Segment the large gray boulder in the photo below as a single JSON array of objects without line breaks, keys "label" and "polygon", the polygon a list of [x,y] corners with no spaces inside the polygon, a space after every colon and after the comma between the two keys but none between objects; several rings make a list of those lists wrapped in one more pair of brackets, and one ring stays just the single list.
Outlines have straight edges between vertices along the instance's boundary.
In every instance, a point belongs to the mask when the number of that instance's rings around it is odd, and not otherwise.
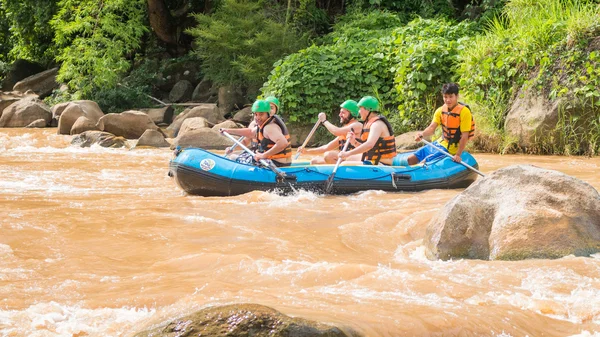
[{"label": "large gray boulder", "polygon": [[[413,150],[425,145],[423,142],[416,142],[415,139],[416,135],[421,131],[412,131],[400,135],[395,138],[396,148],[401,151]],[[426,140],[431,142],[431,136],[425,138]]]},{"label": "large gray boulder", "polygon": [[235,122],[231,120],[228,120],[221,123],[217,124],[212,127],[213,130],[217,131],[222,128],[225,129],[231,129],[240,128],[242,127]]},{"label": "large gray boulder", "polygon": [[103,116],[96,125],[99,130],[111,133],[117,136],[121,136],[130,139],[137,139],[147,130],[158,130],[158,128],[147,114],[140,111],[130,110],[120,113],[111,113]]},{"label": "large gray boulder", "polygon": [[236,304],[230,305],[206,308],[190,315],[182,317],[157,328],[136,334],[135,337],[143,337],[210,336],[217,337],[234,336],[279,337],[339,337],[354,336],[353,331],[349,336],[339,328],[300,318],[293,318],[283,314],[269,307],[256,304]]},{"label": "large gray boulder", "polygon": [[73,135],[79,134],[86,131],[97,130],[96,126],[96,122],[95,122],[84,116],[80,116],[73,125],[70,131],[70,134]]},{"label": "large gray boulder", "polygon": [[245,99],[239,87],[233,86],[224,86],[219,88],[218,93],[218,105],[221,110],[221,113],[224,115],[233,111],[235,107],[241,107],[247,103],[247,99]]},{"label": "large gray boulder", "polygon": [[521,149],[526,150],[541,140],[545,139],[549,139],[558,122],[559,110],[563,103],[560,99],[553,102],[548,101],[543,95],[536,94],[530,91],[520,93],[514,101],[506,118],[504,127],[507,136],[512,139],[516,139],[516,143]]},{"label": "large gray boulder", "polygon": [[191,131],[204,128],[209,128],[213,127],[213,124],[209,123],[205,118],[201,117],[193,117],[195,118],[191,118],[185,119],[179,131],[178,135],[180,136],[190,131]]},{"label": "large gray boulder", "polygon": [[158,108],[140,109],[140,111],[145,112],[152,120],[156,125],[165,124],[170,124],[173,119],[174,110],[172,106],[164,106],[166,107]]},{"label": "large gray boulder", "polygon": [[58,72],[58,68],[53,68],[23,79],[16,83],[13,88],[14,91],[26,92],[27,90],[31,90],[40,96],[40,99],[50,95],[54,89],[58,89],[59,85],[56,81],[56,77]]},{"label": "large gray boulder", "polygon": [[224,120],[216,104],[201,104],[197,106],[190,109],[187,109],[178,115],[176,117],[172,123],[166,128],[172,131],[175,136],[177,136],[182,125],[185,120],[189,118],[199,117],[203,117],[210,123],[214,125],[219,123]]},{"label": "large gray boulder", "polygon": [[38,95],[30,91],[24,93],[22,92],[18,92],[14,91],[10,92],[6,92],[0,91],[0,117],[4,109],[16,102],[22,99],[27,98],[38,98]]},{"label": "large gray boulder", "polygon": [[12,63],[8,72],[5,78],[2,82],[2,90],[6,91],[10,91],[14,86],[17,82],[28,77],[44,71],[44,67],[37,63],[22,59],[17,59]]},{"label": "large gray boulder", "polygon": [[104,116],[104,114],[96,102],[87,100],[80,100],[71,102],[61,103],[52,107],[52,117],[58,119],[58,127],[57,134],[70,135],[76,121],[81,117],[85,117],[95,124]]},{"label": "large gray boulder", "polygon": [[37,120],[44,119],[47,126],[50,122],[51,118],[51,109],[44,102],[35,97],[28,97],[15,102],[4,109],[0,117],[0,127],[25,127]]},{"label": "large gray boulder", "polygon": [[479,180],[447,203],[437,217],[431,220],[426,232],[425,244],[428,257],[435,259],[467,258],[497,260],[516,260],[532,258],[559,258],[567,255],[586,256],[600,251],[600,195],[592,186],[582,181],[559,172],[526,165],[515,165],[498,170]]},{"label": "large gray boulder", "polygon": [[204,79],[196,86],[192,94],[192,102],[205,102],[212,96],[217,96],[217,90],[213,89],[213,85],[210,80]]},{"label": "large gray boulder", "polygon": [[171,90],[169,94],[169,102],[185,102],[191,99],[194,88],[190,81],[186,80],[179,80],[174,86]]},{"label": "large gray boulder", "polygon": [[169,147],[170,143],[166,140],[164,134],[157,130],[146,130],[142,136],[139,139],[135,147]]},{"label": "large gray boulder", "polygon": [[254,118],[250,106],[248,106],[238,111],[234,114],[232,119],[236,122],[237,122],[241,123],[245,125],[249,125],[252,121]]},{"label": "large gray boulder", "polygon": [[185,133],[178,136],[174,141],[173,147],[180,146],[183,148],[194,147],[209,149],[222,150],[233,145],[233,141],[222,135],[217,131],[207,128],[203,128],[185,132]]}]

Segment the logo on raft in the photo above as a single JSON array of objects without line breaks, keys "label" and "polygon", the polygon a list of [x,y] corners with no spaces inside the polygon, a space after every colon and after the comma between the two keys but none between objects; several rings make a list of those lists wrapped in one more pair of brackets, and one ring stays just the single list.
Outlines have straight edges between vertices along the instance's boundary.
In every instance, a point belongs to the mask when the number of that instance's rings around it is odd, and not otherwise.
[{"label": "logo on raft", "polygon": [[215,161],[211,159],[203,159],[200,163],[200,168],[205,171],[209,171],[215,167]]}]

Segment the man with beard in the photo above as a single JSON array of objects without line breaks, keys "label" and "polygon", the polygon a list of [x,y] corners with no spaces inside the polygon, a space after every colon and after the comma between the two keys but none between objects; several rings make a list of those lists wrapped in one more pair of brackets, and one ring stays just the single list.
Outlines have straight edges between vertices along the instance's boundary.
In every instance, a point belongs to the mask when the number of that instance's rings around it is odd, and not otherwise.
[{"label": "man with beard", "polygon": [[339,153],[337,157],[347,161],[343,164],[350,165],[357,165],[361,164],[368,165],[392,165],[396,152],[395,140],[392,127],[385,117],[380,114],[380,103],[375,97],[369,96],[365,96],[358,103],[360,116],[363,121],[363,127],[357,139],[356,132],[349,132],[348,135],[350,142],[355,148],[351,150]]},{"label": "man with beard", "polygon": [[[338,158],[338,153],[342,150],[345,143],[348,132],[352,130],[357,133],[362,129],[362,125],[357,119],[359,116],[359,110],[357,102],[353,100],[347,100],[340,105],[339,119],[340,118],[341,127],[337,127],[326,120],[326,113],[319,113],[318,118],[332,135],[337,136],[329,143],[320,147],[312,149],[307,149],[299,148],[298,151],[309,154],[317,154],[324,153],[324,155],[316,157],[311,160],[311,164],[335,164]],[[347,150],[353,149],[353,146],[349,145]]]}]

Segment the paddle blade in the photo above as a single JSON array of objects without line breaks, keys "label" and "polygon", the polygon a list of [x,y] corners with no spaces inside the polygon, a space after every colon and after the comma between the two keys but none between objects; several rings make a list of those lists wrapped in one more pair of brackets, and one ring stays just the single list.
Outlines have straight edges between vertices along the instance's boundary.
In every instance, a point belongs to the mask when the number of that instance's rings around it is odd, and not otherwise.
[{"label": "paddle blade", "polygon": [[327,181],[326,180],[325,194],[330,194],[332,190],[333,186],[334,176],[335,178],[335,173],[332,173],[329,177]]}]

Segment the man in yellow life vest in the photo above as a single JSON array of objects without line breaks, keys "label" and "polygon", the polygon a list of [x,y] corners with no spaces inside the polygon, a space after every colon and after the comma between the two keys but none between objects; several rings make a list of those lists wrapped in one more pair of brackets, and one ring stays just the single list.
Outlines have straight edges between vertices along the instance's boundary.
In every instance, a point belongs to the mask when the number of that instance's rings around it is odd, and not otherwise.
[{"label": "man in yellow life vest", "polygon": [[271,107],[269,103],[265,100],[256,100],[252,106],[252,110],[256,124],[256,137],[258,144],[257,152],[254,157],[255,162],[264,159],[272,160],[277,167],[290,166],[292,162],[292,153],[288,129],[282,119],[277,115],[270,115]]},{"label": "man in yellow life vest", "polygon": [[[317,148],[311,149],[307,149],[299,148],[298,151],[302,153],[317,154],[324,152],[324,155],[316,157],[311,160],[311,164],[332,164],[337,162],[339,152],[343,149],[346,139],[347,133],[352,130],[353,132],[358,133],[362,128],[362,124],[357,119],[359,116],[359,110],[358,103],[353,100],[345,100],[340,106],[339,118],[342,126],[338,127],[326,120],[327,118],[326,114],[322,112],[317,116],[319,120],[328,130],[332,134],[336,137],[329,143]],[[350,150],[354,148],[350,144],[346,150]]]},{"label": "man in yellow life vest", "polygon": [[364,96],[358,103],[360,116],[363,121],[363,126],[358,140],[354,132],[350,131],[347,136],[351,143],[355,148],[349,151],[341,152],[337,155],[340,159],[346,160],[345,165],[361,164],[370,165],[379,165],[377,164],[391,165],[396,154],[396,149],[395,140],[392,127],[385,117],[379,114],[380,106],[379,102],[375,97],[369,96]]},{"label": "man in yellow life vest", "polygon": [[[454,83],[448,83],[443,85],[442,90],[444,105],[437,109],[434,114],[433,120],[429,126],[415,137],[415,141],[419,141],[424,137],[433,135],[438,126],[442,126],[442,135],[433,145],[444,151],[453,155],[453,161],[461,163],[461,155],[465,148],[470,138],[474,137],[475,125],[470,109],[466,106],[458,102],[459,86]],[[406,162],[398,163],[401,166],[410,165],[414,165],[424,160],[429,161],[445,155],[430,146],[426,146],[414,151],[416,152],[406,158]]]},{"label": "man in yellow life vest", "polygon": [[[256,130],[257,126],[254,117],[249,124],[247,128],[223,129],[222,130],[234,135],[245,136],[245,137],[242,141],[243,144],[249,147],[252,151],[256,151],[258,148],[258,141],[256,138]],[[233,150],[229,146],[225,151],[225,155],[231,155],[230,159],[240,162],[245,163],[252,163],[252,158],[246,152],[242,151],[231,154]],[[270,116],[277,114],[279,111],[280,102],[276,97],[272,96],[265,97],[265,101],[269,102],[270,108]]]}]

